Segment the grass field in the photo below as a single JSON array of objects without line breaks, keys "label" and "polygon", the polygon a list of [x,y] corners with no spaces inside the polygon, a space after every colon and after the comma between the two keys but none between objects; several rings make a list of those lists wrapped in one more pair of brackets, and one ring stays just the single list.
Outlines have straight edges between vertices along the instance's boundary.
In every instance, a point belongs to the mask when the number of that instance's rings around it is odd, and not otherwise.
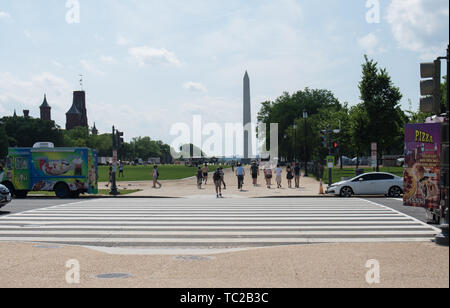
[{"label": "grass field", "polygon": [[[340,168],[335,168],[334,170],[333,168],[332,178],[332,182],[334,183],[342,181],[342,177],[348,177],[352,178],[355,177],[355,173],[356,169],[354,168],[345,168],[341,170]],[[403,177],[404,172],[404,168],[402,167],[380,167],[380,172],[385,172],[393,174],[398,176]],[[328,169],[324,169],[323,181],[324,183],[328,183]],[[376,170],[373,168],[367,167],[369,168],[361,168],[359,169],[364,169],[364,173],[373,172]]]},{"label": "grass field", "polygon": [[[177,165],[162,165],[157,167],[160,175],[159,180],[176,180],[194,176],[194,175],[198,168],[193,167],[189,167]],[[124,166],[124,177],[117,177],[117,182],[128,181],[151,181],[152,179],[153,166]],[[99,182],[108,182],[109,167],[105,166],[99,166]],[[209,171],[211,172],[216,170],[218,166],[209,166]]]}]

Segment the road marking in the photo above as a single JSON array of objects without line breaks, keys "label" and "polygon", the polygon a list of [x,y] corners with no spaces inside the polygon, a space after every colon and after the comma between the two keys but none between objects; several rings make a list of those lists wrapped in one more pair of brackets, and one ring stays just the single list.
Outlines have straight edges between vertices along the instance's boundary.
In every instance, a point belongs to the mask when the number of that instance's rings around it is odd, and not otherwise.
[{"label": "road marking", "polygon": [[0,241],[5,241],[80,245],[105,247],[253,247],[316,243],[429,241],[440,231],[400,212],[364,199],[262,199],[232,200],[214,202],[206,200],[184,200],[100,199],[84,201],[34,210],[0,218]]}]

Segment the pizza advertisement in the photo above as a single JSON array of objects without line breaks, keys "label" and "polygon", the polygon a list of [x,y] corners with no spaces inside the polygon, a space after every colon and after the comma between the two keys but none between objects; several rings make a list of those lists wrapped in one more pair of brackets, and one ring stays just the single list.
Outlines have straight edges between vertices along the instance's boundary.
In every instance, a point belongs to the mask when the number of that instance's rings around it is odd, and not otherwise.
[{"label": "pizza advertisement", "polygon": [[404,184],[404,204],[407,206],[431,208],[438,208],[440,201],[440,164],[441,142],[441,124],[437,123],[429,124],[408,124],[405,128],[405,161]]}]

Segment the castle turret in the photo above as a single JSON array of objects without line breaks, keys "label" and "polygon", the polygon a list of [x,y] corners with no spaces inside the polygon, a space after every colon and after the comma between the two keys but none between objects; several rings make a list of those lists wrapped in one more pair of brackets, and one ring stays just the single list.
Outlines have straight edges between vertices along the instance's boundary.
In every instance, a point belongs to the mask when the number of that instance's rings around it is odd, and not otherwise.
[{"label": "castle turret", "polygon": [[80,126],[84,127],[88,127],[87,111],[86,107],[86,103],[85,92],[83,91],[74,91],[73,96],[73,102],[78,110],[81,114]]},{"label": "castle turret", "polygon": [[41,106],[40,107],[40,116],[41,120],[44,120],[51,121],[51,108],[47,101],[46,96],[44,93],[44,100]]},{"label": "castle turret", "polygon": [[77,108],[75,104],[76,103],[73,103],[71,108],[66,114],[66,130],[70,130],[76,127],[82,126],[81,123],[82,114],[80,112]]}]

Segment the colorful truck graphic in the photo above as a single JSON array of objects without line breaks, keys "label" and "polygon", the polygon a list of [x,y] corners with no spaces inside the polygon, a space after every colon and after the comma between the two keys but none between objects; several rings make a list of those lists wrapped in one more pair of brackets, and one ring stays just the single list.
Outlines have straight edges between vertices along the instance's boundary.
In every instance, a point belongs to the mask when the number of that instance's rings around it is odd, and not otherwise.
[{"label": "colorful truck graphic", "polygon": [[29,191],[55,191],[56,195],[61,198],[72,197],[78,197],[80,193],[98,194],[98,183],[97,152],[87,148],[10,148],[4,172],[0,174],[0,182],[9,188],[12,193],[18,197],[25,197]]},{"label": "colorful truck graphic", "polygon": [[440,204],[440,185],[441,177],[440,173],[441,149],[441,123],[432,123],[428,124],[407,124],[405,130],[405,159],[404,186],[404,206],[423,207],[427,209],[427,217],[429,221],[438,221],[443,213]]}]

